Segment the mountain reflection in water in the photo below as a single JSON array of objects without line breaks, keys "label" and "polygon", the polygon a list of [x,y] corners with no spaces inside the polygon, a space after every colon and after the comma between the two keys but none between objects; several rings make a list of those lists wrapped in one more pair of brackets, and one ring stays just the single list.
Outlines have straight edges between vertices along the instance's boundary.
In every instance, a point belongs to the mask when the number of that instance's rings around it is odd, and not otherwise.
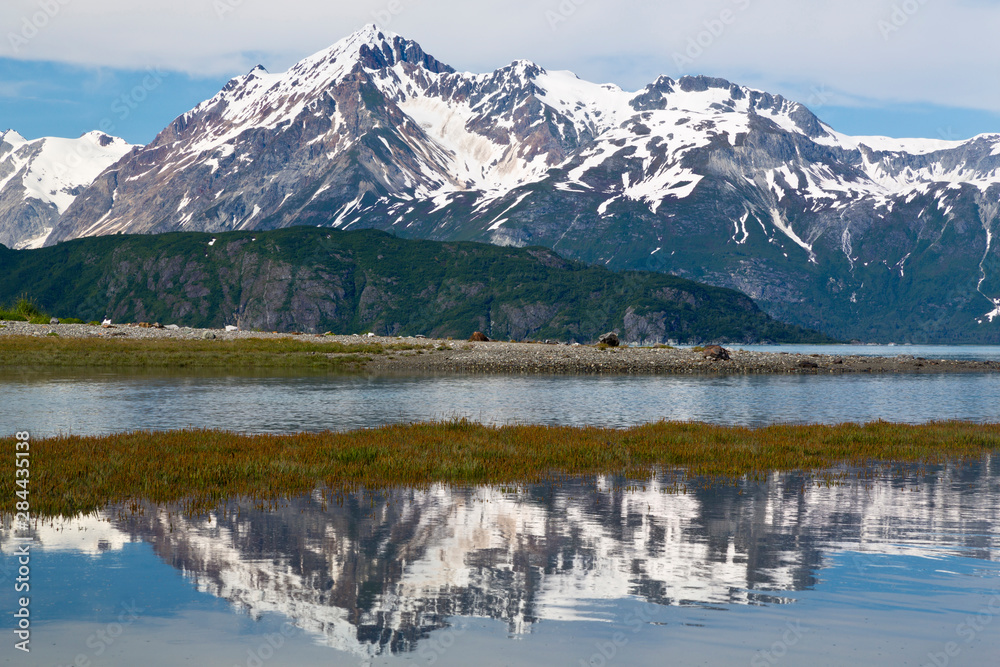
[{"label": "mountain reflection in water", "polygon": [[35,538],[43,549],[110,550],[132,541],[148,541],[160,558],[181,571],[198,589],[223,599],[254,617],[278,612],[326,645],[361,656],[412,651],[435,629],[446,628],[453,617],[502,619],[511,635],[528,635],[539,621],[602,621],[600,602],[633,598],[657,605],[714,607],[794,603],[792,592],[811,589],[833,553],[852,552],[856,568],[876,554],[932,555],[944,550],[967,558],[998,560],[998,461],[908,470],[871,481],[828,487],[797,474],[774,474],[768,481],[699,485],[678,493],[673,478],[663,477],[627,490],[628,480],[602,478],[538,485],[519,490],[436,487],[382,494],[357,493],[331,503],[319,493],[289,501],[276,510],[256,509],[252,503],[231,503],[227,512],[192,519],[159,507],[126,518],[108,511],[105,523],[82,519],[74,532],[57,522],[39,527]]}]

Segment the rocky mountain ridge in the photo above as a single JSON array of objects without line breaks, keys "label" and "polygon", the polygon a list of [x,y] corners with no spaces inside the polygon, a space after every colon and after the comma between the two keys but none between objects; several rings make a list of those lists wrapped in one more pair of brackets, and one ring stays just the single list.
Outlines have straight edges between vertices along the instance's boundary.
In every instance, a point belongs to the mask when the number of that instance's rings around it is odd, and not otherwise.
[{"label": "rocky mountain ridge", "polygon": [[277,75],[258,68],[229,82],[218,94],[178,118],[153,141],[106,170],[70,206],[46,242],[100,234],[267,229],[306,224],[351,229],[368,226],[412,238],[484,241],[499,245],[546,246],[565,256],[618,270],[646,268],[745,291],[774,316],[844,338],[906,342],[1000,342],[1000,254],[994,241],[1000,231],[1000,135],[983,135],[967,141],[913,140],[844,136],[825,124],[803,105],[773,95],[709,77],[660,78],[637,93],[589,82],[521,60],[486,75],[457,72],[405,38],[369,26]]}]

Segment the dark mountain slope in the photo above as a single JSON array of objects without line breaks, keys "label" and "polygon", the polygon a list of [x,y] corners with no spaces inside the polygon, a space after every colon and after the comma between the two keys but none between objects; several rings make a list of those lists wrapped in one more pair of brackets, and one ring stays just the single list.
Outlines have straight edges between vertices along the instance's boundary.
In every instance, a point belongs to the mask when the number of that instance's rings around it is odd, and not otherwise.
[{"label": "dark mountain slope", "polygon": [[45,310],[90,320],[109,317],[116,321],[155,321],[201,327],[235,324],[248,329],[348,333],[371,331],[380,334],[467,337],[477,329],[494,338],[553,339],[591,342],[604,331],[616,329],[630,342],[659,343],[667,340],[737,342],[763,341],[824,342],[827,337],[774,321],[742,293],[653,272],[616,272],[564,259],[544,248],[505,248],[482,244],[402,240],[375,230],[344,232],[327,229],[297,227],[274,231],[107,236],[73,240],[49,248],[15,251],[0,247],[0,301],[28,292]]}]

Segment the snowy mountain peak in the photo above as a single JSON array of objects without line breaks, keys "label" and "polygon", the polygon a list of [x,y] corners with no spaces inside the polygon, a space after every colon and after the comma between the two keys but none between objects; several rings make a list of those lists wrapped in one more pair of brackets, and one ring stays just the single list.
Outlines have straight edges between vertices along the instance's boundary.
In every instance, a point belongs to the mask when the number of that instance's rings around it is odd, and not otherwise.
[{"label": "snowy mountain peak", "polygon": [[544,69],[532,61],[523,59],[513,61],[510,65],[500,70],[509,72],[526,80],[533,79],[545,73]]},{"label": "snowy mountain peak", "polygon": [[[654,268],[684,274],[717,260],[667,249],[672,239],[696,238],[702,229],[742,252],[751,244],[774,265],[741,264],[694,277],[743,290],[768,304],[794,303],[784,287],[770,284],[797,261],[811,267],[844,264],[845,276],[819,292],[860,299],[876,278],[855,280],[862,237],[892,218],[909,235],[920,220],[919,239],[952,238],[951,219],[962,209],[979,237],[963,241],[979,255],[966,262],[977,268],[972,302],[987,296],[992,311],[1000,292],[986,276],[1000,237],[1000,138],[993,134],[962,142],[848,137],[823,124],[806,106],[777,95],[707,76],[660,77],[638,92],[586,81],[567,71],[551,71],[524,59],[485,74],[460,73],[426,53],[420,45],[371,24],[278,74],[256,68],[177,120],[150,145],[136,151],[97,180],[66,212],[48,243],[86,235],[187,230],[217,231],[315,224],[338,227],[373,226],[416,237],[475,239],[510,245],[544,244],[572,257],[620,268]],[[902,275],[915,262],[906,251],[886,266]]]},{"label": "snowy mountain peak", "polygon": [[[405,63],[432,74],[454,73],[453,69],[431,57],[416,43],[369,25],[331,46],[299,61],[286,72],[272,74],[260,65],[246,75],[232,79],[216,96],[204,102],[174,122],[170,135],[199,133],[201,139],[187,146],[184,152],[210,153],[229,143],[243,132],[253,128],[271,129],[292,124],[304,114],[314,114],[321,108],[333,113],[330,101],[331,90],[351,78],[388,70]],[[189,128],[190,122],[200,117],[202,121]]]},{"label": "snowy mountain peak", "polygon": [[117,145],[123,147],[132,148],[132,146],[119,137],[115,137],[98,130],[94,130],[81,135],[80,139],[85,139],[100,147],[104,148]]},{"label": "snowy mountain peak", "polygon": [[452,68],[438,61],[424,52],[420,45],[391,32],[384,31],[373,24],[369,24],[333,45],[302,60],[291,69],[288,73],[313,74],[323,72],[329,75],[329,80],[336,80],[360,66],[368,70],[380,70],[404,62],[419,66],[436,73],[453,72]]},{"label": "snowy mountain peak", "polygon": [[362,53],[381,52],[392,49],[392,45],[396,39],[401,39],[397,34],[384,32],[373,24],[369,24],[330,46],[302,60],[294,69],[298,68],[298,65],[311,65],[315,63],[331,63],[346,60],[356,61]]},{"label": "snowy mountain peak", "polygon": [[367,45],[370,47],[380,48],[384,45],[391,44],[396,38],[400,38],[399,34],[389,31],[385,31],[375,24],[371,23],[365,25],[341,41],[340,44]]},{"label": "snowy mountain peak", "polygon": [[[638,92],[628,92],[615,85],[590,83],[567,71],[549,71],[529,60],[518,60],[489,74],[461,74],[427,54],[419,44],[370,24],[280,73],[270,74],[262,66],[229,82],[220,93],[177,120],[147,151],[127,178],[140,179],[148,173],[172,183],[175,174],[199,165],[216,185],[206,208],[225,213],[219,228],[243,228],[276,213],[289,222],[299,219],[303,209],[287,209],[286,202],[306,206],[341,192],[336,224],[346,224],[347,215],[359,215],[362,200],[390,196],[433,200],[437,211],[461,192],[482,198],[478,206],[507,197],[513,189],[545,180],[552,169],[562,168],[566,182],[556,187],[567,191],[594,190],[592,169],[614,163],[626,171],[596,212],[603,218],[617,202],[642,202],[655,216],[663,204],[689,198],[705,176],[696,156],[714,146],[734,146],[756,132],[783,133],[783,140],[851,151],[850,160],[861,160],[849,170],[820,168],[797,177],[779,177],[776,170],[791,169],[804,158],[794,152],[741,166],[740,187],[748,179],[766,190],[762,201],[781,200],[788,188],[804,190],[804,196],[820,201],[827,199],[826,191],[875,193],[908,188],[931,177],[885,163],[878,152],[895,148],[920,155],[923,144],[859,141],[836,134],[801,104],[719,78],[689,75],[676,80],[663,75]],[[264,134],[263,145],[283,146],[312,165],[284,179],[268,179],[273,192],[250,204],[245,186],[223,187],[228,178],[244,179]],[[359,149],[365,156],[359,189],[350,196],[334,178],[308,187],[302,184]],[[143,209],[163,212],[185,229],[199,213],[187,204],[192,199],[179,191],[168,203]],[[106,233],[147,214],[98,208],[102,226],[88,233]],[[502,234],[503,215],[489,226]],[[307,199],[295,196],[302,188],[313,191]],[[933,149],[953,149],[958,146],[935,144]]]},{"label": "snowy mountain peak", "polygon": [[10,247],[35,247],[44,242],[60,215],[66,211],[78,195],[102,172],[129,152],[133,147],[123,140],[98,131],[89,132],[76,139],[48,137],[28,140],[12,129],[2,134],[0,146],[0,242]]},{"label": "snowy mountain peak", "polygon": [[27,143],[27,140],[21,135],[13,129],[9,129],[0,136],[0,140],[4,143],[14,147],[17,147]]}]

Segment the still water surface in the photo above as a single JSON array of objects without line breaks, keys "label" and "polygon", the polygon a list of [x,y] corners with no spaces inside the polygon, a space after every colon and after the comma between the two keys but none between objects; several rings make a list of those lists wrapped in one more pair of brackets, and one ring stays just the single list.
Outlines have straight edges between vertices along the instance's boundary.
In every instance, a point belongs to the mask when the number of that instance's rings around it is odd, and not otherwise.
[{"label": "still water surface", "polygon": [[0,379],[0,434],[28,430],[38,437],[63,433],[94,435],[137,429],[165,430],[190,427],[256,432],[287,432],[358,429],[392,423],[463,417],[487,423],[523,423],[625,427],[657,420],[688,420],[757,426],[774,423],[824,423],[886,421],[917,423],[938,420],[1000,421],[1000,374],[849,376],[620,377],[466,376],[378,377],[347,376],[287,377],[98,375],[25,375]]},{"label": "still water surface", "polygon": [[[767,482],[697,486],[679,494],[668,476],[623,492],[624,480],[599,478],[511,490],[430,488],[330,500],[317,493],[269,510],[233,500],[229,512],[191,519],[154,506],[136,517],[115,512],[40,524],[27,535],[0,530],[0,578],[10,582],[21,538],[31,542],[33,651],[27,662],[9,639],[0,644],[0,664],[85,665],[545,665],[975,665],[996,664],[1000,640],[1000,460],[888,472],[865,484],[826,488],[796,474],[773,475]],[[786,422],[1000,420],[1000,375],[676,377],[419,377],[183,375],[20,373],[0,377],[0,434],[29,429],[35,438],[58,433],[101,434],[133,429],[216,428],[255,432],[340,430],[462,416],[489,423],[592,424],[621,428],[662,418],[753,425]],[[901,347],[882,351],[934,358],[999,358],[995,348],[931,350]],[[16,604],[13,586],[5,586],[0,611],[8,619]]]},{"label": "still water surface", "polygon": [[[434,488],[373,495],[357,494],[330,503],[318,492],[269,511],[235,501],[227,512],[189,519],[155,507],[136,517],[107,512],[95,517],[44,523],[20,538],[32,539],[33,651],[29,664],[158,665],[633,665],[924,665],[951,650],[948,665],[993,665],[1000,651],[1000,459],[958,467],[906,468],[864,483],[826,488],[796,474],[772,475],[767,482],[696,486],[680,494],[666,475],[627,492],[621,479],[597,478],[511,490]],[[6,530],[0,537],[0,568],[14,569],[16,537]],[[5,591],[0,610],[5,616],[14,609],[13,591]],[[0,660],[14,658],[10,637],[0,647]]]},{"label": "still water surface", "polygon": [[963,345],[959,346],[937,345],[751,345],[749,346],[732,346],[750,351],[771,352],[785,352],[803,354],[817,354],[847,356],[871,356],[892,357],[903,355],[939,360],[944,359],[991,361],[1000,360],[1000,346]]}]

